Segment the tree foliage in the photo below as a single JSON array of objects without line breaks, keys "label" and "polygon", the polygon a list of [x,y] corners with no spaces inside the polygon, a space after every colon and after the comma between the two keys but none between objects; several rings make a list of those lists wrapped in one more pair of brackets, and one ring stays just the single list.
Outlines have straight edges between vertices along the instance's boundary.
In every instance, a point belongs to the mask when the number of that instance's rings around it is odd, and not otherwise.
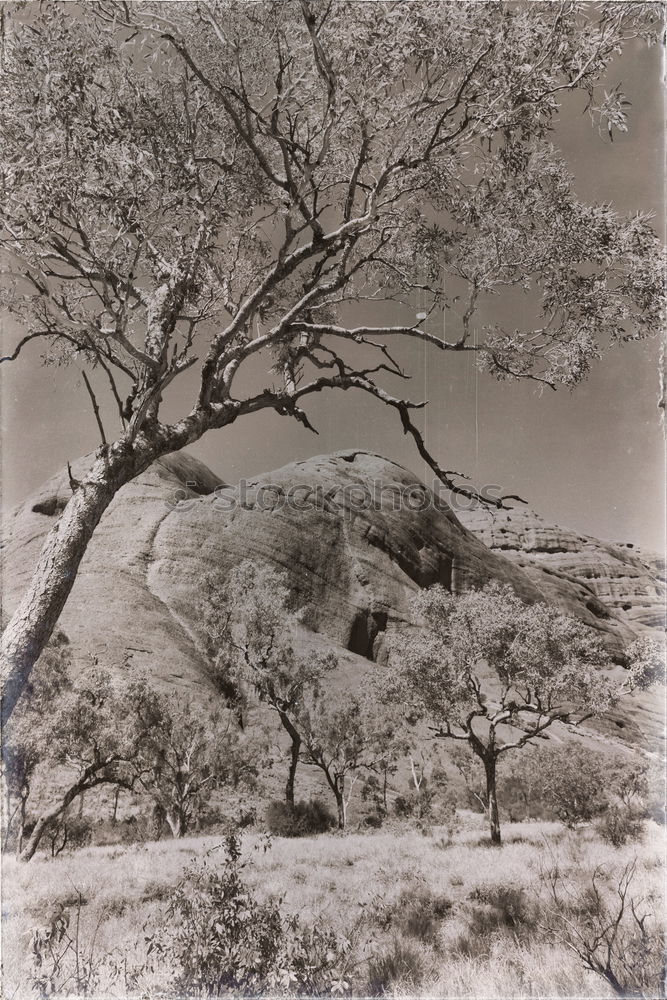
[{"label": "tree foliage", "polygon": [[9,724],[4,727],[2,737],[2,776],[5,796],[4,823],[2,842],[3,850],[7,848],[11,837],[15,840],[17,855],[22,853],[29,800],[36,771],[52,749],[51,721],[57,699],[71,687],[69,645],[63,632],[54,636],[42,655],[24,692],[20,703]]},{"label": "tree foliage", "polygon": [[421,627],[411,634],[398,635],[393,641],[391,661],[396,671],[396,679],[388,688],[388,696],[415,719],[425,718],[434,737],[466,742],[485,766],[488,807],[493,841],[500,842],[496,784],[496,762],[501,755],[521,748],[541,737],[554,723],[579,724],[589,717],[603,714],[631,690],[648,688],[658,677],[660,654],[658,644],[642,641],[630,648],[628,669],[622,679],[616,682],[603,671],[609,660],[599,636],[583,624],[544,604],[525,605],[510,586],[494,582],[457,598],[438,585],[418,594],[413,605]]},{"label": "tree foliage", "polygon": [[133,767],[146,736],[146,730],[139,706],[148,693],[143,686],[120,687],[114,684],[109,674],[95,662],[88,670],[84,670],[56,700],[49,700],[46,710],[47,719],[34,720],[38,743],[36,750],[38,762],[57,769],[67,777],[57,796],[56,804],[40,814],[20,858],[28,862],[34,855],[44,834],[57,823],[76,799],[90,789],[103,785],[132,787],[134,779]]},{"label": "tree foliage", "polygon": [[157,815],[166,821],[174,837],[183,837],[214,790],[224,784],[234,785],[255,775],[256,758],[247,738],[243,743],[228,714],[215,709],[207,710],[186,701],[178,694],[167,695],[147,690],[137,705],[137,712],[145,736],[132,767],[138,786],[148,794],[155,804]]},{"label": "tree foliage", "polygon": [[[156,459],[246,415],[266,409],[312,426],[305,405],[312,395],[329,389],[359,390],[392,407],[437,476],[453,491],[472,492],[430,452],[412,415],[419,403],[394,394],[393,385],[404,373],[388,348],[394,338],[413,339],[442,352],[472,352],[482,368],[501,380],[532,379],[552,387],[579,383],[607,343],[651,334],[658,328],[662,291],[659,244],[645,215],[617,216],[609,206],[582,204],[552,139],[563,96],[578,90],[601,131],[626,127],[624,95],[600,91],[610,64],[627,42],[659,31],[660,10],[645,4],[588,4],[357,3],[261,2],[118,3],[104,0],[75,9],[63,4],[9,8],[4,39],[0,121],[5,149],[0,192],[3,213],[4,307],[24,331],[9,361],[33,340],[42,342],[45,361],[80,364],[103,443],[61,517],[60,535],[48,537],[31,586],[3,637],[6,716],[10,712],[65,603],[82,554],[114,492]],[[514,289],[529,294],[525,326],[473,329],[471,318],[485,298]],[[173,382],[196,366],[196,390],[175,420],[162,405]],[[104,426],[93,383],[108,389],[118,416],[114,431]],[[381,317],[387,303],[396,319],[365,326],[357,306],[371,305]],[[448,338],[432,332],[444,312],[450,318]]]},{"label": "tree foliage", "polygon": [[381,772],[403,752],[404,744],[389,715],[380,711],[367,700],[352,694],[337,703],[332,696],[312,700],[301,713],[300,728],[302,739],[301,760],[321,771],[336,801],[339,828],[344,830],[347,820],[347,811],[354,786],[364,770]]},{"label": "tree foliage", "polygon": [[243,706],[254,699],[267,706],[278,718],[290,741],[290,760],[286,790],[286,805],[294,809],[295,780],[301,744],[301,716],[308,701],[319,696],[323,677],[337,668],[338,662],[335,653],[304,649],[299,642],[300,613],[291,610],[291,597],[284,576],[271,568],[245,560],[231,571],[224,583],[211,581],[205,609],[209,651],[212,659],[212,675],[242,714]]},{"label": "tree foliage", "polygon": [[537,780],[544,799],[555,814],[568,828],[574,829],[578,824],[588,822],[610,806],[609,795],[612,783],[609,779],[609,765],[604,755],[583,746],[556,747],[552,750],[540,749],[534,763],[538,770]]},{"label": "tree foliage", "polygon": [[577,741],[555,746],[536,746],[527,753],[512,755],[507,762],[510,782],[525,794],[524,803],[528,815],[556,817],[571,829],[598,817],[600,830],[606,829],[606,816],[612,818],[609,828],[613,837],[615,826],[620,830],[626,818],[629,831],[633,821],[638,832],[642,829],[643,820],[651,814],[654,798],[663,798],[662,793],[655,787],[656,783],[663,784],[664,769],[660,764],[634,754],[611,754],[596,750]]}]

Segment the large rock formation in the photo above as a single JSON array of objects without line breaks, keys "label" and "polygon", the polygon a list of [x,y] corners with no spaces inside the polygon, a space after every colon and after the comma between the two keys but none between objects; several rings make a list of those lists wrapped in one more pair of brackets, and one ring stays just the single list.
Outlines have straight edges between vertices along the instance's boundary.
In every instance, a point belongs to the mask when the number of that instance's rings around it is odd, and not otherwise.
[{"label": "large rock formation", "polygon": [[[585,587],[606,609],[609,614],[616,616],[635,632],[647,629],[664,629],[667,590],[664,558],[650,553],[643,553],[631,543],[613,544],[555,525],[551,525],[529,508],[516,508],[509,512],[479,508],[459,513],[460,520],[493,551],[512,561],[539,587],[545,587],[545,577],[562,582],[565,587]],[[590,607],[594,614],[600,614],[599,604]]]},{"label": "large rock formation", "polygon": [[[116,671],[148,673],[158,685],[209,690],[202,629],[202,607],[208,575],[225,578],[231,568],[247,557],[283,569],[301,607],[306,608],[304,642],[333,644],[341,651],[348,676],[362,675],[371,659],[384,658],[386,634],[410,619],[410,598],[417,588],[440,582],[456,593],[494,579],[508,581],[525,600],[549,600],[599,630],[616,660],[638,629],[656,621],[657,595],[664,584],[630,552],[549,527],[525,513],[468,518],[478,537],[406,470],[378,456],[361,451],[346,451],[294,463],[236,488],[227,487],[203,465],[184,453],[160,461],[120,492],[104,516],[86,554],[61,621],[77,662],[96,658]],[[3,543],[5,612],[10,612],[28,582],[43,538],[70,495],[65,473],[53,479],[4,519]]]},{"label": "large rock formation", "polygon": [[[191,456],[181,453],[162,460],[120,491],[103,517],[83,559],[77,579],[59,623],[70,640],[75,663],[90,663],[92,657],[115,670],[122,670],[125,663],[146,672],[160,685],[189,686],[202,682],[203,658],[193,643],[191,634],[175,619],[166,605],[151,591],[148,576],[154,560],[152,539],[178,499],[211,493],[222,481]],[[54,523],[71,492],[66,470],[48,481],[25,502],[3,517],[2,574],[4,613],[9,615],[28,584],[45,535]],[[73,465],[74,477],[79,477],[87,463],[85,459]]]}]

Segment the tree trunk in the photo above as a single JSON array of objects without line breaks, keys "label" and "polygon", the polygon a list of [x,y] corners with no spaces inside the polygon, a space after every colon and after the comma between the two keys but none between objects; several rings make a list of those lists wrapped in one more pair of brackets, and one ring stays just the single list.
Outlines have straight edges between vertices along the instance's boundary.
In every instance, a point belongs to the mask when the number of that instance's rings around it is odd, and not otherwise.
[{"label": "tree trunk", "polygon": [[[82,773],[78,781],[66,791],[61,801],[57,806],[40,816],[29,838],[26,846],[19,856],[19,860],[27,862],[31,860],[35,853],[44,834],[52,824],[65,812],[78,796],[87,790],[109,782],[113,780],[105,773],[105,769],[110,767],[115,763],[111,758],[88,766]],[[113,781],[114,785],[118,779]]]},{"label": "tree trunk", "polygon": [[98,450],[91,468],[79,483],[73,484],[73,493],[62,514],[46,537],[28,589],[3,633],[0,652],[1,702],[1,722],[6,724],[25,686],[32,668],[50,637],[73,587],[81,560],[100,519],[119,489],[142,473],[156,459],[179,450],[200,439],[206,431],[227,426],[237,418],[239,411],[235,405],[213,413],[209,406],[197,406],[185,417],[169,427],[155,423],[132,439],[123,438]]},{"label": "tree trunk", "polygon": [[340,830],[344,830],[346,826],[346,804],[344,794],[344,787],[339,787],[337,781],[333,788],[337,806],[338,820],[338,827]]},{"label": "tree trunk", "polygon": [[336,793],[336,798],[338,818],[338,829],[343,830],[345,829],[346,821],[346,812],[344,799],[340,793]]},{"label": "tree trunk", "polygon": [[66,808],[63,804],[44,814],[38,819],[25,847],[19,855],[19,860],[23,862],[28,862],[34,856],[44,834],[48,829],[59,817]]},{"label": "tree trunk", "polygon": [[19,856],[23,850],[23,845],[25,834],[27,799],[27,795],[22,795],[21,798],[19,816],[19,823],[17,843],[17,856]]},{"label": "tree trunk", "polygon": [[150,833],[153,840],[158,841],[161,839],[163,828],[163,824],[165,820],[165,812],[160,803],[155,803],[151,814]]},{"label": "tree trunk", "polygon": [[295,778],[299,760],[299,755],[301,747],[301,737],[289,718],[283,711],[279,713],[281,723],[289,735],[291,740],[290,761],[288,776],[285,789],[285,799],[287,807],[293,812],[295,807]]},{"label": "tree trunk", "polygon": [[28,589],[2,636],[1,668],[2,684],[2,724],[6,724],[23,690],[32,668],[50,637],[74,584],[81,560],[98,523],[118,490],[146,468],[156,456],[156,451],[146,445],[132,450],[117,443],[108,454],[98,455],[89,471],[74,491],[61,515],[47,535]]},{"label": "tree trunk", "polygon": [[296,770],[299,762],[299,756],[301,741],[299,737],[297,740],[293,740],[291,748],[291,754],[289,771],[286,786],[286,804],[292,812],[295,808],[295,794],[294,796]]},{"label": "tree trunk", "polygon": [[117,821],[117,814],[118,804],[120,792],[120,788],[121,787],[117,786],[114,793],[113,807],[112,811],[111,822],[112,825],[115,825]]},{"label": "tree trunk", "polygon": [[174,838],[178,839],[183,837],[187,831],[187,822],[183,810],[178,809],[173,812],[169,811],[167,812],[165,817]]},{"label": "tree trunk", "polygon": [[10,836],[14,819],[19,809],[19,803],[12,809],[12,796],[11,796],[8,783],[5,783],[5,799],[4,810],[5,824],[3,832],[2,851],[6,851],[8,846]]},{"label": "tree trunk", "polygon": [[492,845],[501,845],[501,837],[496,786],[496,756],[492,754],[484,759],[484,763],[486,778],[487,806]]},{"label": "tree trunk", "polygon": [[[52,859],[57,857],[65,848],[68,842],[68,838],[67,815],[65,814],[62,819],[62,823],[57,824],[51,836],[51,855]],[[60,828],[62,831],[62,839],[60,844],[58,846],[58,833]]]}]

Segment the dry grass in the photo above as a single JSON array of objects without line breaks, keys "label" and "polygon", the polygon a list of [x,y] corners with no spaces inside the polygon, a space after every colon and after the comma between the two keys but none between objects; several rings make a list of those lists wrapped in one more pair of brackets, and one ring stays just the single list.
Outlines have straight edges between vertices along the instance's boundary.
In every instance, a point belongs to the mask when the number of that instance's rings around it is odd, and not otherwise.
[{"label": "dry grass", "polygon": [[[258,835],[248,835],[243,844],[251,859],[247,875],[261,895],[283,897],[286,910],[300,913],[304,921],[322,919],[344,932],[362,916],[358,941],[359,983],[367,982],[368,957],[390,951],[396,936],[396,907],[412,894],[422,893],[447,902],[447,914],[439,921],[435,938],[409,940],[421,965],[420,983],[399,982],[387,987],[395,996],[472,997],[607,997],[609,993],[601,979],[583,970],[565,947],[550,942],[533,927],[527,939],[508,931],[491,934],[472,956],[461,945],[470,931],[476,889],[492,886],[523,887],[534,901],[540,866],[551,857],[583,878],[600,863],[611,870],[640,854],[636,892],[661,891],[664,860],[663,831],[650,824],[642,844],[616,849],[603,845],[590,830],[567,833],[558,824],[530,823],[507,825],[501,851],[484,845],[482,818],[470,814],[451,843],[440,829],[425,837],[413,831],[322,836],[299,839],[274,839],[267,851]],[[30,943],[32,928],[45,924],[59,904],[74,909],[78,890],[85,901],[81,914],[82,937],[88,943],[96,928],[95,954],[113,952],[131,965],[145,965],[144,927],[155,928],[162,924],[166,898],[188,862],[209,852],[214,865],[219,836],[138,845],[88,848],[54,860],[38,857],[24,866],[7,857],[4,862],[3,997],[7,1000],[32,997]],[[141,979],[141,992],[145,997],[169,986],[170,969],[158,969]],[[102,975],[97,995],[125,996],[128,991]]]}]

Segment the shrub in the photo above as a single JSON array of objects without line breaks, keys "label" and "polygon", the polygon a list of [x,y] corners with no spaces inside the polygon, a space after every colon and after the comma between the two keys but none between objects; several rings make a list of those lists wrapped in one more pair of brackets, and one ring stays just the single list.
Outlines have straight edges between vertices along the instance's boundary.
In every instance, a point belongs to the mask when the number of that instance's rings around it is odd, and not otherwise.
[{"label": "shrub", "polygon": [[398,929],[405,934],[423,942],[433,945],[437,942],[441,923],[447,916],[451,909],[451,902],[444,896],[435,895],[427,888],[416,890],[404,890],[399,897],[395,907],[397,918],[395,922]]},{"label": "shrub", "polygon": [[615,847],[620,847],[630,842],[638,842],[642,837],[644,829],[641,815],[635,810],[622,804],[612,804],[597,820],[595,825],[598,833],[603,841]]},{"label": "shrub", "polygon": [[409,987],[417,987],[423,978],[424,970],[424,964],[422,955],[413,945],[394,939],[390,948],[370,959],[368,969],[368,984],[366,988],[366,996],[382,996],[399,981]]},{"label": "shrub", "polygon": [[488,954],[492,935],[508,931],[517,940],[525,940],[532,934],[537,924],[538,915],[536,903],[529,897],[524,889],[513,885],[500,883],[501,884],[480,884],[470,893],[469,898],[473,904],[468,916],[468,925],[466,934],[459,938],[457,949],[460,953],[469,957],[477,957]]},{"label": "shrub", "polygon": [[641,819],[650,818],[661,825],[665,825],[664,760],[632,759],[619,759],[611,769],[609,785],[612,805],[616,806],[607,825],[604,821],[605,817],[601,817],[600,832],[609,843],[620,846],[624,843],[638,839],[642,831]]},{"label": "shrub", "polygon": [[149,879],[145,884],[141,896],[142,902],[167,901],[170,896],[173,888],[168,882],[164,882],[157,879]]},{"label": "shrub", "polygon": [[121,918],[128,909],[128,900],[123,897],[119,896],[109,898],[104,901],[101,908],[101,915],[103,919]]},{"label": "shrub", "polygon": [[371,773],[364,778],[361,785],[360,796],[363,802],[367,803],[374,808],[375,812],[384,816],[387,814],[386,791],[386,782],[381,783],[377,776]]},{"label": "shrub", "polygon": [[556,815],[568,828],[573,829],[580,823],[586,823],[602,813],[607,806],[608,800],[604,792],[609,765],[604,755],[576,745],[539,751],[532,756],[540,772],[541,788],[545,801],[553,810]]},{"label": "shrub", "polygon": [[[83,896],[74,889],[74,895],[69,894],[52,909],[47,923],[32,930],[30,946],[32,962],[30,974],[34,991],[41,997],[49,997],[57,995],[92,995],[99,982],[99,972],[105,961],[104,957],[98,957],[95,952],[95,932],[85,941],[80,929],[82,907],[86,904]],[[71,909],[76,912],[72,921]]]},{"label": "shrub", "polygon": [[95,845],[106,846],[117,844],[126,844],[143,843],[154,838],[153,820],[150,815],[132,815],[116,822],[107,819],[99,821],[93,828],[92,835],[92,841]]},{"label": "shrub", "polygon": [[93,826],[91,821],[86,817],[70,816],[64,815],[59,822],[53,824],[46,834],[46,840],[49,846],[51,857],[56,857],[64,850],[75,850],[87,846],[91,843]]},{"label": "shrub", "polygon": [[490,940],[489,936],[478,933],[476,929],[469,926],[466,931],[458,935],[455,941],[452,949],[455,956],[470,959],[477,959],[488,958],[490,951]]},{"label": "shrub", "polygon": [[398,794],[394,800],[394,810],[397,816],[402,818],[413,817],[419,820],[423,820],[431,817],[434,804],[435,790],[428,782],[428,778],[424,777],[419,788],[412,786],[403,794]]},{"label": "shrub", "polygon": [[428,887],[405,888],[391,904],[380,905],[375,920],[385,929],[390,927],[401,933],[431,945],[436,944],[441,923],[449,914],[452,904],[446,897],[435,894]]},{"label": "shrub", "polygon": [[651,895],[640,895],[635,885],[637,862],[636,858],[620,869],[597,867],[583,883],[580,870],[565,871],[557,864],[540,872],[541,880],[546,892],[546,901],[541,910],[544,929],[578,956],[583,966],[603,978],[616,996],[629,997],[664,997],[665,957],[664,947],[665,937],[661,900]]},{"label": "shrub", "polygon": [[633,812],[636,817],[654,815],[658,822],[664,821],[664,769],[658,763],[627,756],[611,757],[576,744],[565,747],[551,748],[536,748],[531,752],[513,751],[504,762],[510,770],[500,780],[502,806],[512,820],[533,819],[560,819],[569,829],[600,817],[600,828],[605,828],[604,815],[609,808],[619,806],[613,822],[622,816],[624,809]]},{"label": "shrub", "polygon": [[266,824],[269,832],[275,836],[290,837],[305,836],[327,832],[336,825],[336,819],[324,804],[318,798],[306,801],[299,801],[292,811],[283,801],[275,800],[269,804],[266,814]]},{"label": "shrub", "polygon": [[238,813],[237,825],[241,829],[245,829],[254,826],[257,822],[257,809],[253,806],[245,808],[241,808]]},{"label": "shrub", "polygon": [[492,884],[482,883],[475,888],[469,898],[476,900],[493,908],[495,912],[497,924],[515,930],[522,926],[531,925],[535,916],[535,907],[523,887],[504,883]]},{"label": "shrub", "polygon": [[[501,805],[501,815],[512,822],[543,819],[550,820],[556,818],[553,808],[548,805],[540,791],[536,775],[530,773],[535,768],[531,760],[515,760],[505,761],[506,765],[513,765],[513,773],[501,777],[499,784],[499,797]],[[528,758],[528,754],[523,751],[516,751],[517,756]]]},{"label": "shrub", "polygon": [[660,801],[656,798],[652,798],[647,805],[647,817],[653,820],[656,824],[664,826],[667,825],[667,805],[664,801]]},{"label": "shrub", "polygon": [[413,803],[409,794],[408,795],[398,794],[394,800],[393,807],[396,814],[399,818],[404,818],[412,815],[413,811]]},{"label": "shrub", "polygon": [[378,829],[382,827],[384,816],[379,813],[369,813],[363,817],[361,824],[364,827],[372,829]]},{"label": "shrub", "polygon": [[330,929],[320,924],[304,927],[298,917],[283,917],[279,900],[259,901],[244,880],[240,838],[232,832],[225,840],[225,864],[218,870],[207,861],[189,866],[173,892],[165,915],[164,928],[159,934],[147,938],[148,951],[163,969],[167,963],[178,970],[173,985],[179,995],[191,996],[256,995],[283,993],[313,995],[333,992],[344,993],[350,988],[345,977],[350,949],[350,940],[340,938]]}]

